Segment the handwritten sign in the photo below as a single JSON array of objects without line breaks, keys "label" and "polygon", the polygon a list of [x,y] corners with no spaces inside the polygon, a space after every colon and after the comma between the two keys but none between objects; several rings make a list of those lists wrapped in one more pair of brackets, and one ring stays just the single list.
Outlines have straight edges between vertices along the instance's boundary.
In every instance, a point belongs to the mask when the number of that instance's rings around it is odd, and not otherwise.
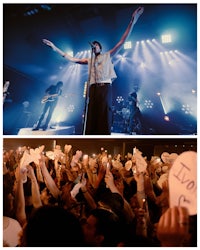
[{"label": "handwritten sign", "polygon": [[169,172],[169,195],[170,207],[177,206],[182,206],[187,208],[189,212],[190,215],[196,215],[197,213],[197,153],[192,151],[186,151],[179,155],[172,166]]}]

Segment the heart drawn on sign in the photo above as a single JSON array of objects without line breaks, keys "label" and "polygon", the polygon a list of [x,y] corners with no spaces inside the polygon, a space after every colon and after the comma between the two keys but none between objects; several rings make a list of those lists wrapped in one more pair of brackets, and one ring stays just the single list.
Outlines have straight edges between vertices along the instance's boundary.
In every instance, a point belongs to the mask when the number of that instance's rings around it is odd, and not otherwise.
[{"label": "heart drawn on sign", "polygon": [[178,205],[183,207],[187,207],[188,205],[189,203],[190,205],[190,200],[189,200],[183,195],[181,195],[178,200]]}]

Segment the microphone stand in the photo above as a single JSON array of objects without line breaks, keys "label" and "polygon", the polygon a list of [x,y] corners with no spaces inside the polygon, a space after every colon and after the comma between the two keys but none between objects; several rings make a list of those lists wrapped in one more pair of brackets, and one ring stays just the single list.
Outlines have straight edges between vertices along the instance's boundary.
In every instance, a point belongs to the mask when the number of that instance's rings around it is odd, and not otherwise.
[{"label": "microphone stand", "polygon": [[91,49],[91,58],[89,72],[88,76],[88,80],[86,84],[86,93],[85,100],[84,115],[83,130],[83,135],[85,135],[86,130],[87,116],[88,112],[89,96],[90,80],[91,76],[91,72],[93,60],[93,52],[94,48],[92,46]]}]

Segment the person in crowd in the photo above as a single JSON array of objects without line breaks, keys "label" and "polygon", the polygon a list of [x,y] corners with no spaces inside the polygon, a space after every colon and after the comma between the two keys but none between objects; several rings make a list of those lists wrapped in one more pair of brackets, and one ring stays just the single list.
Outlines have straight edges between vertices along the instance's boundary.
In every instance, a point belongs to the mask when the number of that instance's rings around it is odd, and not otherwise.
[{"label": "person in crowd", "polygon": [[19,218],[16,217],[14,206],[14,199],[15,199],[13,190],[14,182],[13,178],[12,177],[9,172],[6,172],[3,176],[3,246],[6,247],[14,247],[18,246],[19,242],[19,234],[20,234],[22,230],[22,226],[24,226],[19,223]]},{"label": "person in crowd", "polygon": [[64,52],[59,48],[55,46],[52,42],[46,39],[43,39],[43,42],[69,61],[76,63],[89,65],[89,77],[88,81],[89,87],[89,93],[87,93],[89,99],[89,105],[87,100],[84,117],[85,121],[84,123],[83,134],[92,135],[111,135],[112,115],[112,82],[117,78],[111,59],[122,47],[128,37],[131,33],[134,26],[144,11],[144,7],[138,7],[133,13],[130,21],[124,33],[119,41],[112,49],[105,53],[102,53],[102,44],[98,41],[94,41],[91,43],[92,49],[91,58],[78,58],[72,57],[68,54]]},{"label": "person in crowd", "polygon": [[84,247],[84,241],[83,232],[79,221],[74,214],[69,212],[65,209],[59,206],[43,205],[34,211],[28,221],[28,222],[24,228],[23,233],[21,240],[21,247]]}]

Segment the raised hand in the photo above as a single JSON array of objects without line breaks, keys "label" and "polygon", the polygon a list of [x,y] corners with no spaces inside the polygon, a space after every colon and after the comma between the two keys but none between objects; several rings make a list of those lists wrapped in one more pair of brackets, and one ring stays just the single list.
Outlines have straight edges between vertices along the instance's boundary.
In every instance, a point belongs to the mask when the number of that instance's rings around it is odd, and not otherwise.
[{"label": "raised hand", "polygon": [[64,150],[65,154],[68,154],[72,148],[72,145],[65,144],[67,145],[64,146]]},{"label": "raised hand", "polygon": [[187,208],[183,207],[172,207],[167,210],[161,217],[158,223],[157,228],[157,236],[161,243],[161,246],[166,247],[181,247],[184,240],[188,238],[189,232],[189,216]]},{"label": "raised hand", "polygon": [[43,43],[46,44],[46,45],[52,47],[50,48],[54,48],[54,44],[50,41],[46,39],[42,39]]},{"label": "raised hand", "polygon": [[136,23],[138,19],[142,14],[144,11],[144,7],[140,7],[138,8],[133,12],[132,17],[134,24]]},{"label": "raised hand", "polygon": [[113,175],[109,169],[107,169],[106,172],[104,180],[105,180],[106,186],[109,188],[113,188],[111,187],[115,186],[114,179]]},{"label": "raised hand", "polygon": [[82,156],[82,151],[78,150],[77,150],[75,155],[73,155],[71,163],[71,167],[73,167],[77,165],[79,160]]}]

